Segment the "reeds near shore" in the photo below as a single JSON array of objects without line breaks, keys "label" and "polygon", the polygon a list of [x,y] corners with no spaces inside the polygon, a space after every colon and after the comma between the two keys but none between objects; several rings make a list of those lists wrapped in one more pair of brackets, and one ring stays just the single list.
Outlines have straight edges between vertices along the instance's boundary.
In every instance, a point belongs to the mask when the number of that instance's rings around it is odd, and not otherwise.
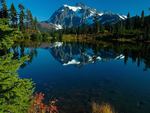
[{"label": "reeds near shore", "polygon": [[100,105],[94,102],[92,104],[92,113],[116,113],[113,108],[110,104],[105,104],[105,103]]}]

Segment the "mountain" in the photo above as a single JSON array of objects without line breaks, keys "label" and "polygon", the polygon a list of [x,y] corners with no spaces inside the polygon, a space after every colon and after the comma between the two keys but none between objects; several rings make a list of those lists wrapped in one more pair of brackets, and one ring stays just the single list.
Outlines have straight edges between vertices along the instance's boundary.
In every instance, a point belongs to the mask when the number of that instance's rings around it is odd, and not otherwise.
[{"label": "mountain", "polygon": [[58,25],[50,23],[44,22],[39,22],[41,23],[37,23],[39,24],[37,25],[39,30],[43,32],[49,32],[53,29],[57,30],[62,29],[62,26],[60,25]]},{"label": "mountain", "polygon": [[83,24],[83,23],[88,24],[88,25],[93,24],[93,20],[95,15],[97,14],[100,22],[102,24],[113,24],[119,21],[120,20],[125,20],[126,18],[126,16],[117,14],[110,12],[102,12],[98,11],[95,9],[87,6],[81,3],[77,3],[75,6],[65,5],[64,5],[54,12],[50,18],[46,21],[42,22],[45,23],[55,26],[56,29],[61,29],[67,27],[76,27]]}]

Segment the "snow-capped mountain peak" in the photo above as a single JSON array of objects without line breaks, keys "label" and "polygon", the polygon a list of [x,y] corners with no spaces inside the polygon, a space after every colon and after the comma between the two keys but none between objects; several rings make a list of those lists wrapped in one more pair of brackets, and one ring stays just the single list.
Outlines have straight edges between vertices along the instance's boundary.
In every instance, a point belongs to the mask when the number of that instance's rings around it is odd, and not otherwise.
[{"label": "snow-capped mountain peak", "polygon": [[52,15],[46,22],[50,24],[54,24],[56,26],[57,24],[57,29],[62,29],[64,27],[77,27],[83,24],[89,24],[87,25],[93,24],[94,17],[97,13],[100,23],[103,24],[112,24],[116,23],[121,20],[125,20],[126,18],[126,16],[124,15],[117,14],[110,12],[105,12],[101,11],[101,12],[93,8],[87,6],[82,3],[78,3],[74,6],[71,6],[66,4],[61,7],[52,14]]}]

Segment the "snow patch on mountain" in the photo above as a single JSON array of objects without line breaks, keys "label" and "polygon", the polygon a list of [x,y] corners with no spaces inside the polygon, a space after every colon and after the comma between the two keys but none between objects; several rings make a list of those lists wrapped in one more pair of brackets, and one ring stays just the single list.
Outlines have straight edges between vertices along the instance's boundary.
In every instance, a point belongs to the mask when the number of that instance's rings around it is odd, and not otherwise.
[{"label": "snow patch on mountain", "polygon": [[66,7],[73,11],[76,11],[82,9],[81,7],[75,6],[70,6],[65,4],[64,7]]},{"label": "snow patch on mountain", "polygon": [[124,20],[127,19],[127,16],[123,15],[120,15],[118,14],[119,17]]},{"label": "snow patch on mountain", "polygon": [[62,26],[58,24],[53,24],[55,25],[55,29],[58,30],[63,29],[63,27]]}]

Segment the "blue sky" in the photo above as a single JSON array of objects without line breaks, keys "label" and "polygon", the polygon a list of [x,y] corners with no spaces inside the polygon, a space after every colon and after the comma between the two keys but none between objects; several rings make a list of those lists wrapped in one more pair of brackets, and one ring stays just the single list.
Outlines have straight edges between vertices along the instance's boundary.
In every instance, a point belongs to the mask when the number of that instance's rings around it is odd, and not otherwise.
[{"label": "blue sky", "polygon": [[150,14],[150,10],[149,12],[148,9],[150,6],[150,0],[7,0],[8,5],[9,7],[12,2],[17,5],[19,3],[25,4],[24,5],[25,7],[30,9],[32,11],[33,15],[37,17],[39,21],[46,20],[51,16],[54,11],[58,9],[58,8],[64,4],[74,5],[75,4],[79,2],[81,2],[91,7],[98,9],[100,11],[112,11],[112,12],[126,15],[129,11],[130,12],[132,16],[137,14],[140,15],[142,10],[144,10],[146,14]]}]

